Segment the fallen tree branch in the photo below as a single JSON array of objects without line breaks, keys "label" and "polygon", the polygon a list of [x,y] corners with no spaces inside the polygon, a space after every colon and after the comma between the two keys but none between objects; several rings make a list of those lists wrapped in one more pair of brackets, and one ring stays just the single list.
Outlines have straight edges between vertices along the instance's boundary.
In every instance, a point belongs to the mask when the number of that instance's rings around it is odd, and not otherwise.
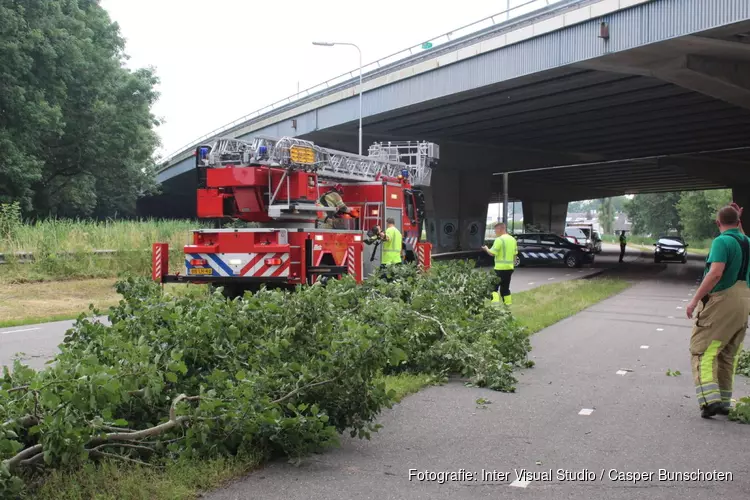
[{"label": "fallen tree branch", "polygon": [[24,385],[22,386],[14,387],[6,391],[10,394],[16,392],[22,391],[23,390],[27,390],[29,389],[29,385]]},{"label": "fallen tree branch", "polygon": [[120,455],[99,451],[91,451],[90,456],[101,458],[108,458],[125,461],[148,467],[160,468],[163,466],[159,466],[145,462],[140,460],[134,459]]},{"label": "fallen tree branch", "polygon": [[125,432],[129,433],[136,432],[138,431],[135,429],[117,427],[106,425],[96,425],[92,423],[91,425],[96,428],[111,432]]},{"label": "fallen tree branch", "polygon": [[127,443],[113,442],[104,443],[95,447],[95,448],[88,449],[89,453],[93,452],[97,452],[106,447],[121,447],[146,451],[150,453],[155,453],[154,449],[144,445]]},{"label": "fallen tree branch", "polygon": [[308,389],[319,386],[334,382],[338,377],[333,377],[335,378],[323,381],[309,384],[301,387],[298,387],[289,393],[282,397],[275,400],[271,401],[271,404],[278,404],[283,402],[291,398],[303,390]]},{"label": "fallen tree branch", "polygon": [[45,453],[41,452],[37,454],[28,459],[21,461],[20,464],[22,466],[27,466],[36,464],[44,461],[44,454]]},{"label": "fallen tree branch", "polygon": [[[149,437],[159,435],[179,426],[193,418],[186,415],[176,416],[176,405],[182,401],[193,401],[201,399],[201,396],[189,396],[182,394],[174,399],[170,407],[170,418],[167,422],[142,430],[121,429],[113,427],[116,431],[91,440],[88,444],[95,447],[88,450],[91,456],[106,457],[124,460],[145,465],[150,465],[141,461],[101,451],[102,446],[120,446],[154,452],[151,448],[138,444],[122,443],[117,441],[139,441]],[[21,451],[11,458],[5,460],[1,463],[12,471],[20,465],[32,465],[42,460],[44,451],[41,444],[37,444]]]},{"label": "fallen tree branch", "polygon": [[428,316],[422,314],[416,311],[413,311],[415,315],[423,319],[432,321],[433,322],[437,324],[443,336],[444,337],[448,336],[441,322],[435,318]]},{"label": "fallen tree branch", "polygon": [[8,467],[9,470],[13,470],[23,461],[43,452],[43,448],[41,444],[37,444],[21,451],[19,453],[12,457],[3,461],[2,464]]}]

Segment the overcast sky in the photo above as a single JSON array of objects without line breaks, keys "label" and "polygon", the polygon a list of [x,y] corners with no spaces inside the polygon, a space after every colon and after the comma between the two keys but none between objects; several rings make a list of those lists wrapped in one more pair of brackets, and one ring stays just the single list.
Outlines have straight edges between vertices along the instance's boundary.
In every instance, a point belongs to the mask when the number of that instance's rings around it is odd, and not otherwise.
[{"label": "overcast sky", "polygon": [[[290,0],[271,2],[250,0],[101,0],[101,4],[119,25],[127,43],[126,50],[131,68],[154,66],[161,81],[159,89],[161,97],[153,112],[165,122],[158,130],[162,139],[161,155],[170,154],[202,135],[255,110],[296,93],[298,87],[305,89],[358,67],[358,54],[353,47],[315,47],[311,41],[353,42],[360,46],[366,64],[470,23],[506,10],[509,1],[511,7],[527,4],[530,0],[463,0],[454,3],[411,0],[381,0],[366,2],[335,0],[302,1]],[[516,11],[515,15],[544,6],[548,0],[536,0],[533,4]]]}]

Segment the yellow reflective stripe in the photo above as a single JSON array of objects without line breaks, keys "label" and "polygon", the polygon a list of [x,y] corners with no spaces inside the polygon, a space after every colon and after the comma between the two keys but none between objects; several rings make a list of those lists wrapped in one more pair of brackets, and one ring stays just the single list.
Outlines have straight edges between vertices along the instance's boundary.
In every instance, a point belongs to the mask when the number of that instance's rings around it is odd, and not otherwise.
[{"label": "yellow reflective stripe", "polygon": [[700,374],[702,385],[713,381],[713,366],[720,347],[721,347],[721,341],[713,340],[710,344],[701,358],[700,365]]}]

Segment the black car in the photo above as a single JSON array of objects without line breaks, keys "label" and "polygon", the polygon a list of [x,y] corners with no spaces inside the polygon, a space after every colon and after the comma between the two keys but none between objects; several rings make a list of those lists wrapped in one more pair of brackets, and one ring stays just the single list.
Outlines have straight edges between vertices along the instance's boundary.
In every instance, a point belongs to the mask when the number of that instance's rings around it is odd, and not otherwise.
[{"label": "black car", "polygon": [[661,236],[654,245],[654,262],[659,263],[663,261],[677,261],[683,263],[683,264],[687,262],[687,243],[679,236]]},{"label": "black car", "polygon": [[530,264],[539,264],[560,263],[570,268],[579,267],[585,264],[594,263],[594,253],[586,246],[573,243],[563,237],[550,233],[528,233],[515,235],[518,246],[518,254],[516,258],[516,266],[522,266]]}]

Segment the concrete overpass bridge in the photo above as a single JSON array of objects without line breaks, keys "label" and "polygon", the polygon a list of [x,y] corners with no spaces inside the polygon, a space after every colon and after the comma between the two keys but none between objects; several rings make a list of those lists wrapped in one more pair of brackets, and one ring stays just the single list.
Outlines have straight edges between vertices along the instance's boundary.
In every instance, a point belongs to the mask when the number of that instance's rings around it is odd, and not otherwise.
[{"label": "concrete overpass bridge", "polygon": [[[374,141],[416,139],[433,141],[441,145],[441,161],[427,194],[432,240],[442,250],[473,248],[479,240],[470,235],[484,230],[487,203],[500,199],[506,177],[509,197],[523,201],[525,221],[561,233],[568,202],[624,194],[730,187],[737,201],[750,207],[750,0],[561,0],[538,11],[496,24],[367,72],[364,76],[363,116],[365,145]],[[358,123],[358,79],[352,78],[242,120],[215,135],[249,138],[257,134],[304,137],[325,146],[356,152]],[[171,158],[157,175],[165,194],[143,203],[143,212],[159,216],[194,216],[193,144]],[[455,238],[436,238],[450,224],[459,229]]]}]

